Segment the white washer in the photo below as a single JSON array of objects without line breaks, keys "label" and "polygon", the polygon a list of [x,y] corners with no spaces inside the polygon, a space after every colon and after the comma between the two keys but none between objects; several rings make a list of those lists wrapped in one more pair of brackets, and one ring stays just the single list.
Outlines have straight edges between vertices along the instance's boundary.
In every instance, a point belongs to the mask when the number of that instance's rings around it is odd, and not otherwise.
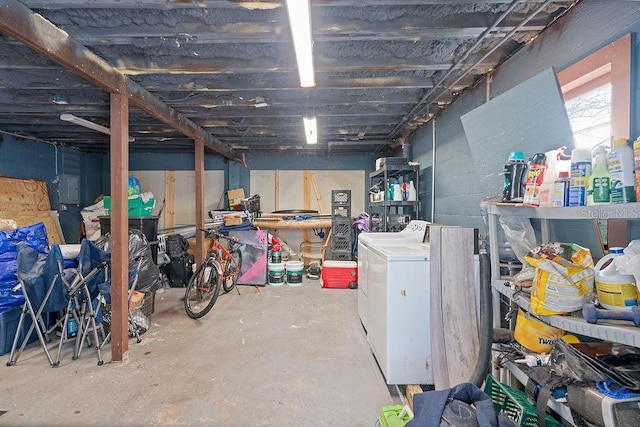
[{"label": "white washer", "polygon": [[401,245],[391,245],[371,246],[367,252],[367,271],[368,287],[367,304],[368,322],[367,336],[374,355],[388,384],[433,384],[430,331],[429,287],[429,246],[426,244],[405,242]]},{"label": "white washer", "polygon": [[427,233],[429,222],[421,220],[412,220],[401,232],[382,232],[360,233],[358,236],[358,313],[364,328],[368,330],[369,315],[367,311],[368,279],[368,255],[369,247],[373,246],[388,245],[401,245],[405,243],[424,243]]}]

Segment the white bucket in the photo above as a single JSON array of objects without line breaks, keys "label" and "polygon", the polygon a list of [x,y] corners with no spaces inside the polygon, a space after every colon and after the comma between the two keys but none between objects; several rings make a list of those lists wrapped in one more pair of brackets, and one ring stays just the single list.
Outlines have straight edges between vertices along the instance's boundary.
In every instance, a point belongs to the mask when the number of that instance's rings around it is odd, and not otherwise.
[{"label": "white bucket", "polygon": [[302,280],[304,267],[304,263],[301,261],[290,261],[286,262],[286,268],[287,284],[291,286],[298,286],[302,284]]},{"label": "white bucket", "polygon": [[268,263],[268,284],[274,286],[279,286],[284,284],[286,278],[285,267],[285,263]]}]

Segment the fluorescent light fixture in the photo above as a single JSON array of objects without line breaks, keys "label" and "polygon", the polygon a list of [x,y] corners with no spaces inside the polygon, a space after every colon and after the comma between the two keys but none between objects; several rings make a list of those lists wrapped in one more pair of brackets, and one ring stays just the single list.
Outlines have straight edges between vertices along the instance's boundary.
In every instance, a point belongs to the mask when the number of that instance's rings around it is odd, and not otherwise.
[{"label": "fluorescent light fixture", "polygon": [[303,117],[303,121],[305,130],[306,140],[307,144],[317,144],[317,124],[316,117]]},{"label": "fluorescent light fixture", "polygon": [[301,87],[311,87],[315,86],[312,50],[312,38],[309,0],[287,0],[286,2],[294,45]]},{"label": "fluorescent light fixture", "polygon": [[[68,113],[64,113],[59,116],[61,120],[79,125],[89,129],[91,129],[104,134],[111,135],[110,129],[107,127],[101,125]],[[129,136],[129,142],[134,142],[135,138]]]}]

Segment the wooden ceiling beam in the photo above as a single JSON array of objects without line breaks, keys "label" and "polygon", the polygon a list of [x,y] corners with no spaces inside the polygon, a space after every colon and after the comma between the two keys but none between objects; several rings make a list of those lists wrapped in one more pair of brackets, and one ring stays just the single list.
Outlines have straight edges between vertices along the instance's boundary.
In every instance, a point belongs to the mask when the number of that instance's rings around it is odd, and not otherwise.
[{"label": "wooden ceiling beam", "polygon": [[206,146],[227,158],[234,160],[238,157],[233,149],[210,135],[203,129],[186,117],[161,101],[145,89],[111,66],[84,46],[74,40],[65,32],[41,16],[17,1],[0,0],[0,31],[17,39],[38,53],[111,93],[127,94],[131,104],[195,140],[202,139]]}]

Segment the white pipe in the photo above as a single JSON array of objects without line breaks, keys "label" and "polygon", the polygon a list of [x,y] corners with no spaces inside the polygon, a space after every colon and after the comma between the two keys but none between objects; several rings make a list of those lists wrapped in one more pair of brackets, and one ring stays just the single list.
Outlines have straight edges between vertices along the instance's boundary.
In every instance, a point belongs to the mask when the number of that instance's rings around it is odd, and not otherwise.
[{"label": "white pipe", "polygon": [[431,187],[432,185],[431,194],[431,222],[435,223],[435,184],[436,180],[435,175],[436,166],[435,168],[436,160],[436,119],[435,116],[432,120],[432,182]]},{"label": "white pipe", "polygon": [[[85,119],[76,116],[72,114],[66,113],[60,114],[60,119],[63,121],[69,122],[104,134],[111,135],[110,128],[101,125]],[[135,140],[133,137],[129,137],[129,142],[134,142]]]}]

